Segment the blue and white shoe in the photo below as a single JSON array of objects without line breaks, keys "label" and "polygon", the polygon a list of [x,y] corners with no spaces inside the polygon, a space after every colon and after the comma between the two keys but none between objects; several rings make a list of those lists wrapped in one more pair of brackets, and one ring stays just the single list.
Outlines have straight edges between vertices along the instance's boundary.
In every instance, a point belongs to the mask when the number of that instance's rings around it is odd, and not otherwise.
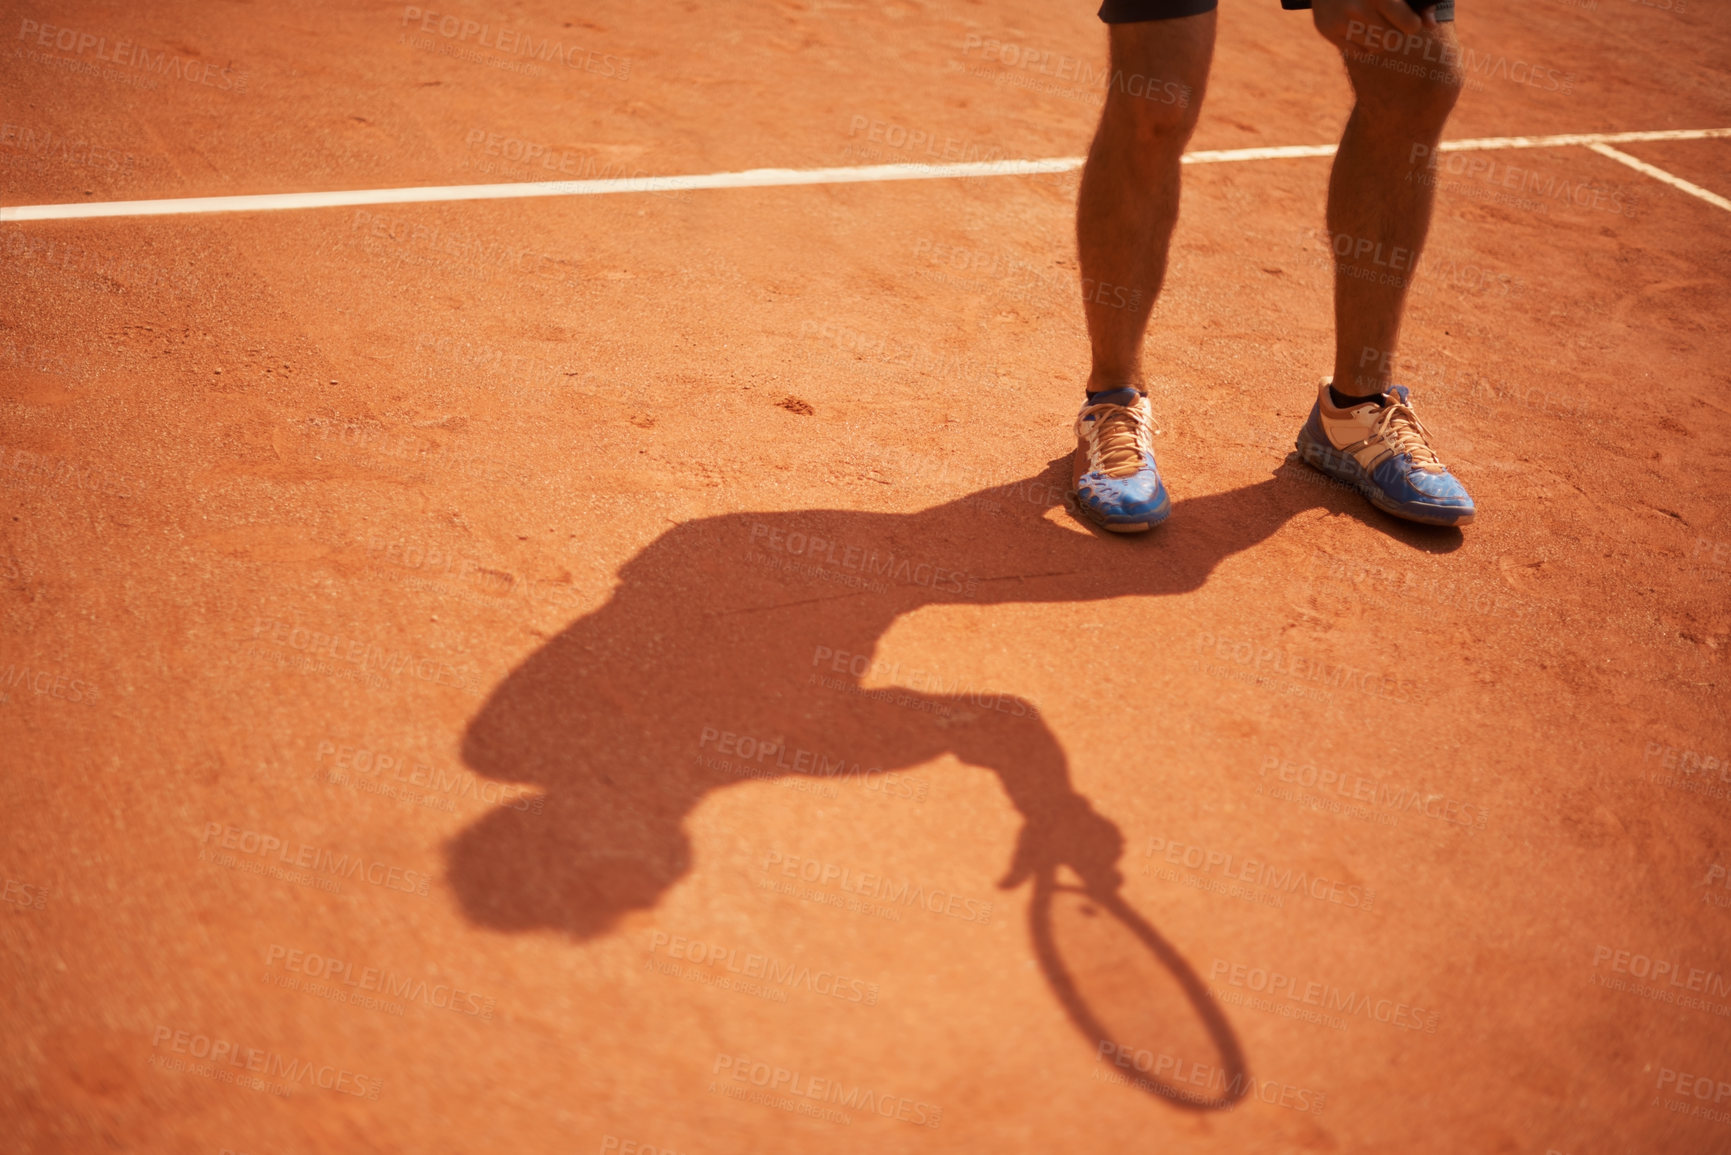
[{"label": "blue and white shoe", "polygon": [[1079,512],[1106,530],[1119,533],[1143,532],[1165,520],[1171,511],[1169,497],[1159,475],[1152,448],[1152,414],[1146,394],[1132,387],[1097,393],[1084,404],[1075,423],[1078,441],[1073,468],[1073,491]]},{"label": "blue and white shoe", "polygon": [[1406,387],[1395,386],[1377,402],[1370,402],[1347,409],[1336,409],[1329,393],[1330,378],[1321,383],[1318,400],[1297,437],[1296,444],[1301,460],[1327,475],[1358,489],[1374,506],[1396,517],[1431,525],[1463,526],[1473,522],[1475,505],[1460,481],[1447,470],[1430,446],[1428,432],[1417,419]]}]

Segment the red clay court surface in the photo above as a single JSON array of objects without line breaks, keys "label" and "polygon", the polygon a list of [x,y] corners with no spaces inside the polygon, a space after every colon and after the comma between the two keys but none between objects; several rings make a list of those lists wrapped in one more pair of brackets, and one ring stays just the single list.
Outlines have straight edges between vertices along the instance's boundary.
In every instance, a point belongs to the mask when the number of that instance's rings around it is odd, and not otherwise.
[{"label": "red clay court surface", "polygon": [[[1451,153],[1405,331],[1401,374],[1482,513],[1463,533],[1398,525],[1287,457],[1331,347],[1321,156],[1189,166],[1170,276],[1148,344],[1171,522],[1140,540],[1090,533],[1062,505],[1085,353],[1072,234],[1076,173],[0,223],[4,629],[4,1142],[15,1151],[306,1152],[1711,1152],[1731,1150],[1731,737],[1724,712],[1731,558],[1725,357],[1731,140],[1709,137],[1613,145],[1709,194],[1702,197],[1582,145]],[[1079,156],[1099,110],[1105,37],[1088,4],[444,5],[428,28],[404,7],[24,4],[0,27],[4,206]],[[1731,16],[1721,4],[1467,2],[1459,28],[1477,63],[1449,138],[1731,128]],[[1349,107],[1343,68],[1303,14],[1229,0],[1196,150],[1333,144]],[[1111,870],[1123,885],[1083,896],[1070,869]],[[1019,844],[1033,875],[1002,889]]]}]

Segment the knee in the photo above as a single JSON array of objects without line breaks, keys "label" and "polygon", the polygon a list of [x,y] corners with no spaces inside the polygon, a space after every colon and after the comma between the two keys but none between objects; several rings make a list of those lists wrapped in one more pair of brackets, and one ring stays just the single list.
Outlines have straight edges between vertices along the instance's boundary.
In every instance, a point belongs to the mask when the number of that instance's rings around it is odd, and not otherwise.
[{"label": "knee", "polygon": [[1450,55],[1447,60],[1432,69],[1428,75],[1429,100],[1437,106],[1433,113],[1440,120],[1445,119],[1457,101],[1466,81],[1466,75],[1461,65],[1458,55]]},{"label": "knee", "polygon": [[1452,60],[1425,64],[1410,72],[1396,72],[1397,58],[1384,58],[1354,71],[1353,77],[1357,98],[1355,114],[1370,122],[1420,139],[1433,138],[1440,133],[1459,97],[1464,78],[1458,63]]},{"label": "knee", "polygon": [[1119,131],[1133,140],[1136,151],[1143,154],[1168,150],[1181,150],[1195,130],[1200,110],[1200,101],[1194,92],[1177,82],[1139,77],[1120,76],[1113,77],[1113,86],[1107,94],[1105,118],[1119,127]]},{"label": "knee", "polygon": [[1445,25],[1413,35],[1388,28],[1380,41],[1365,33],[1364,44],[1350,38],[1341,47],[1357,98],[1357,113],[1366,119],[1420,135],[1439,133],[1458,99],[1465,79],[1461,64],[1459,47],[1451,27]]}]

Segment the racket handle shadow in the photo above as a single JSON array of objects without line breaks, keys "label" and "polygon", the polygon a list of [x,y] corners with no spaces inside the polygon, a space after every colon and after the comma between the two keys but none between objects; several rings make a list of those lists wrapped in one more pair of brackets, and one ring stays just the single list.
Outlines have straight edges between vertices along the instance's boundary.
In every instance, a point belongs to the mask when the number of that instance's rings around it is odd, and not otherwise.
[{"label": "racket handle shadow", "polygon": [[1042,971],[1076,1028],[1094,1047],[1112,1040],[1107,1028],[1082,994],[1059,953],[1052,928],[1052,903],[1058,891],[1083,895],[1120,922],[1172,974],[1204,1026],[1220,1060],[1224,1086],[1218,1095],[1203,1098],[1189,1085],[1169,1083],[1149,1073],[1139,1073],[1134,1084],[1172,1105],[1194,1111],[1216,1111],[1230,1109],[1252,1089],[1243,1050],[1228,1020],[1186,960],[1117,891],[1059,884],[1051,867],[1036,872],[1029,913],[1031,939]]}]

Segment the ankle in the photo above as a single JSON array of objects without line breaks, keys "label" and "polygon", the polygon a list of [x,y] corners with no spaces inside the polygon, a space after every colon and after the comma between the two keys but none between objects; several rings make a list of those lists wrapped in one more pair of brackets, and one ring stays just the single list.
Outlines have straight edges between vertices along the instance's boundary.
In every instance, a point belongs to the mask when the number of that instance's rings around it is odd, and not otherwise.
[{"label": "ankle", "polygon": [[1379,398],[1394,387],[1388,373],[1382,372],[1340,371],[1337,365],[1335,374],[1330,377],[1327,392],[1333,403],[1339,408],[1347,408]]},{"label": "ankle", "polygon": [[1130,384],[1101,390],[1091,390],[1086,393],[1085,405],[1110,404],[1125,406],[1135,406],[1146,400],[1147,394]]},{"label": "ankle", "polygon": [[1091,374],[1084,387],[1086,393],[1090,395],[1122,389],[1132,389],[1146,396],[1147,388],[1140,374],[1107,374],[1096,372]]},{"label": "ankle", "polygon": [[1383,401],[1386,389],[1372,393],[1348,393],[1331,384],[1327,388],[1328,398],[1333,407],[1338,410],[1352,409],[1365,404]]}]

